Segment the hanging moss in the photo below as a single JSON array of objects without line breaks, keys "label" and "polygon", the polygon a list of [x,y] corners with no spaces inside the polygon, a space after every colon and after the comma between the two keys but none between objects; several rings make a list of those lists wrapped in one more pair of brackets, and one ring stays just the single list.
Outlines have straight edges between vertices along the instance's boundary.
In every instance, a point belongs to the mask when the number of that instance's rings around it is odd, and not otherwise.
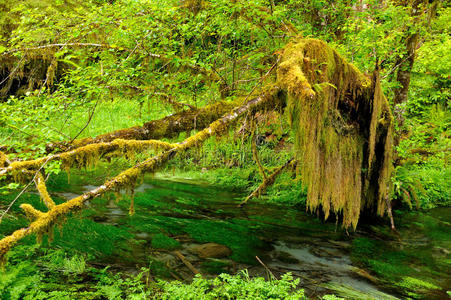
[{"label": "hanging moss", "polygon": [[1,151],[0,152],[0,168],[3,167],[5,167],[7,165],[8,159],[6,155],[6,154]]},{"label": "hanging moss", "polygon": [[53,208],[55,205],[54,201],[51,198],[47,190],[46,183],[45,185],[45,180],[41,172],[38,172],[35,177],[35,181],[36,187],[39,193],[42,200],[46,206],[49,210]]},{"label": "hanging moss", "polygon": [[109,157],[116,156],[120,156],[124,155],[128,158],[132,158],[135,153],[139,153],[146,149],[167,150],[175,147],[173,144],[157,140],[129,140],[117,139],[111,142],[102,142],[94,144],[90,144],[73,150],[33,160],[25,161],[20,161],[14,162],[4,169],[0,170],[0,176],[11,173],[16,181],[22,182],[30,176],[22,171],[27,170],[36,170],[40,168],[48,162],[54,160],[62,160],[62,168],[69,172],[71,167],[83,168],[84,167],[94,167],[100,159],[108,154]]},{"label": "hanging moss", "polygon": [[387,100],[382,94],[377,71],[371,79],[363,75],[355,67],[348,63],[334,50],[321,41],[313,39],[299,39],[286,46],[281,55],[281,62],[278,69],[278,83],[287,93],[287,102],[291,125],[295,133],[295,141],[298,157],[301,161],[301,174],[308,193],[307,205],[312,212],[321,207],[327,219],[331,212],[343,215],[343,227],[356,227],[361,210],[374,207],[381,216],[385,211],[385,199],[388,195],[391,170],[392,136],[392,117]]}]

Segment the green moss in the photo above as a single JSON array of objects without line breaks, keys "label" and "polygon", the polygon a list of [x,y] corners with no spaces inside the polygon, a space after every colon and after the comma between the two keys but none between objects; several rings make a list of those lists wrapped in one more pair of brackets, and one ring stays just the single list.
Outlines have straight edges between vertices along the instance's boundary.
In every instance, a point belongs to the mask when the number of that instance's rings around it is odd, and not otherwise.
[{"label": "green moss", "polygon": [[151,246],[155,249],[159,249],[172,250],[179,249],[181,246],[180,242],[166,235],[162,234],[157,234],[152,237],[151,244]]},{"label": "green moss", "polygon": [[439,289],[441,288],[429,282],[421,280],[417,278],[409,277],[403,277],[401,281],[398,285],[401,287],[407,288],[413,290],[422,290],[435,289]]},{"label": "green moss", "polygon": [[367,262],[368,258],[373,257],[371,256],[375,254],[377,248],[377,244],[375,241],[368,238],[362,238],[357,238],[353,239],[352,244],[352,251],[351,258],[352,258],[354,262]]},{"label": "green moss", "polygon": [[180,218],[161,216],[154,216],[150,218],[149,219],[149,223],[150,222],[156,226],[157,226],[169,234],[174,235],[186,233],[184,228],[189,224],[195,221]]},{"label": "green moss", "polygon": [[395,285],[405,291],[408,296],[413,298],[416,299],[421,299],[426,298],[423,296],[429,292],[429,291],[434,290],[440,289],[441,288],[431,283],[417,278],[409,277],[403,277],[401,281],[396,283]]},{"label": "green moss", "polygon": [[151,191],[144,193],[135,193],[134,199],[136,207],[149,208],[161,210],[163,209],[167,209],[171,207],[171,203],[167,202],[169,201],[164,201],[166,196],[167,198],[170,194],[170,192],[157,190],[151,190]]},{"label": "green moss", "polygon": [[162,231],[169,232],[160,226],[159,225],[154,223],[154,219],[152,217],[146,216],[141,215],[138,209],[138,213],[133,216],[132,218],[128,218],[124,220],[124,224],[132,230],[138,232],[143,232],[151,234],[154,234],[161,233]]},{"label": "green moss", "polygon": [[436,218],[426,215],[422,214],[421,217],[422,221],[424,225],[424,233],[429,237],[434,240],[439,241],[445,241],[445,242],[450,240],[450,236],[449,233],[451,229],[451,224],[449,223],[444,222]]}]

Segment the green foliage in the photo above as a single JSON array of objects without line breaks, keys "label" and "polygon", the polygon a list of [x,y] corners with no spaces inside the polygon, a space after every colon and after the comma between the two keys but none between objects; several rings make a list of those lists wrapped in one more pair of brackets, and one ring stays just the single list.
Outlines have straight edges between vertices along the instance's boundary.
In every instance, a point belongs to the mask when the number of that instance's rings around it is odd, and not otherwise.
[{"label": "green foliage", "polygon": [[31,290],[37,286],[40,281],[40,277],[37,273],[37,269],[31,262],[27,261],[18,264],[14,269],[7,273],[0,273],[0,292],[4,299],[21,299],[21,297],[25,296],[25,292]]},{"label": "green foliage", "polygon": [[428,166],[412,166],[399,167],[396,172],[394,180],[395,195],[407,203],[412,208],[413,205],[427,209],[439,206],[449,206],[451,197],[451,185],[448,179],[451,175],[451,169],[447,167],[440,169],[436,167]]},{"label": "green foliage", "polygon": [[451,116],[446,108],[436,105],[428,107],[423,107],[423,111],[417,110],[423,116],[413,117],[405,122],[405,124],[409,131],[408,136],[401,140],[397,150],[399,158],[402,164],[397,167],[394,178],[395,196],[406,201],[409,205],[416,204],[420,207],[425,208],[430,208],[438,206],[446,206],[450,204],[451,185],[447,179],[450,175],[450,168],[448,163],[449,157],[449,150],[450,141],[447,132],[451,123]]},{"label": "green foliage", "polygon": [[160,282],[160,286],[163,291],[158,297],[162,299],[216,299],[220,298],[233,299],[305,299],[303,290],[293,290],[299,283],[298,279],[294,280],[290,274],[286,274],[279,280],[266,281],[262,278],[249,278],[247,272],[243,272],[234,276],[226,274],[222,274],[214,279],[205,279],[199,276],[195,277],[193,283],[188,285],[178,282]]},{"label": "green foliage", "polygon": [[262,198],[267,202],[280,205],[297,206],[304,206],[306,203],[306,192],[302,185],[302,182],[297,178],[293,178],[293,174],[289,174],[292,172],[284,172],[278,177],[273,185],[269,187],[267,191],[267,195]]},{"label": "green foliage", "polygon": [[344,20],[344,24],[341,28],[343,35],[343,39],[336,41],[337,45],[341,52],[345,53],[352,63],[356,64],[361,70],[366,70],[370,71],[374,69],[377,59],[382,63],[382,73],[389,72],[397,56],[403,54],[403,39],[406,34],[406,28],[412,25],[413,19],[409,14],[408,8],[403,6],[397,5],[393,1],[386,2],[384,9],[380,9],[379,5],[374,1],[368,1],[367,5],[367,9],[356,9],[352,11],[351,17]]},{"label": "green foliage", "polygon": [[65,275],[72,275],[74,276],[82,274],[86,271],[86,261],[84,256],[79,254],[74,254],[73,256],[67,257],[67,253],[63,249],[59,249],[54,251],[49,251],[47,255],[41,258],[44,267],[43,268],[50,272],[54,272],[56,273],[60,272]]},{"label": "green foliage", "polygon": [[[76,298],[91,299],[149,299],[216,299],[220,298],[235,299],[305,299],[303,291],[298,289],[299,280],[294,280],[290,274],[286,274],[279,280],[266,281],[262,278],[250,278],[246,272],[235,275],[223,274],[216,278],[208,279],[197,276],[191,284],[162,281],[146,285],[144,281],[148,280],[147,275],[149,270],[143,269],[141,273],[136,276],[128,276],[118,273],[113,274],[106,269],[97,269],[93,268],[85,269],[80,275],[91,278],[91,283],[83,283],[82,278],[72,277],[65,277],[56,267],[57,261],[51,260],[61,255],[57,252],[50,252],[42,257],[34,256],[33,260],[37,260],[40,264],[33,264],[32,261],[20,262],[9,265],[7,270],[0,272],[0,291],[4,300],[20,299],[72,299]],[[22,256],[31,249],[16,248],[16,255]]]},{"label": "green foliage", "polygon": [[[437,11],[437,17],[432,20],[429,31],[425,38],[424,44],[418,50],[418,55],[414,67],[409,100],[406,106],[407,111],[410,116],[422,116],[422,121],[428,121],[429,110],[434,108],[433,105],[437,105],[442,108],[449,107],[449,101],[451,93],[450,85],[451,81],[451,55],[448,50],[451,44],[449,23],[451,22],[450,15],[451,8],[444,6]],[[449,124],[449,112],[447,116]]]}]

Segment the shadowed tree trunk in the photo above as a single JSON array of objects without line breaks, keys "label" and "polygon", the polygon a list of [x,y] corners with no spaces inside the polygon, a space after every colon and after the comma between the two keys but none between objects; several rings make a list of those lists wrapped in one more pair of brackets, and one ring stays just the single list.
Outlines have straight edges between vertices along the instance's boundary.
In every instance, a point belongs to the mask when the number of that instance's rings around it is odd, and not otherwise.
[{"label": "shadowed tree trunk", "polygon": [[396,79],[400,85],[394,92],[395,115],[398,123],[401,127],[403,123],[403,109],[398,105],[407,102],[412,70],[414,65],[416,52],[419,42],[420,36],[416,25],[420,20],[421,15],[428,14],[427,20],[428,24],[435,15],[438,3],[438,1],[431,1],[417,0],[409,1],[397,1],[401,5],[411,9],[411,13],[410,13],[414,23],[406,29],[407,34],[405,38],[405,47],[402,56],[398,57],[395,63],[398,69],[396,76]]}]

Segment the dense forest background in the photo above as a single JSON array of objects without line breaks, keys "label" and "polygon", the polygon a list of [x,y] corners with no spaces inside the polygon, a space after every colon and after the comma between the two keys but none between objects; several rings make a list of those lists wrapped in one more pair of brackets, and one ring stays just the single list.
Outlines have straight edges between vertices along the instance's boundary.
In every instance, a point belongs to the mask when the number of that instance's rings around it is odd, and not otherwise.
[{"label": "dense forest background", "polygon": [[[249,100],[258,92],[277,80],[277,70],[283,50],[293,40],[313,38],[322,40],[369,78],[377,73],[394,117],[393,171],[390,181],[390,202],[396,227],[400,223],[400,233],[390,231],[390,218],[363,214],[362,226],[380,226],[387,229],[372,229],[397,241],[402,229],[417,226],[439,241],[434,249],[443,254],[439,263],[434,254],[425,259],[434,269],[422,278],[421,273],[410,269],[416,249],[388,258],[376,250],[377,244],[360,236],[353,240],[353,261],[370,278],[406,297],[446,297],[449,276],[440,281],[437,276],[450,270],[449,246],[448,219],[432,219],[430,209],[441,208],[446,213],[451,204],[449,111],[451,72],[451,9],[446,1],[329,1],[323,0],[253,1],[225,0],[131,1],[25,0],[20,2],[0,0],[0,168],[4,169],[16,162],[37,159],[77,148],[95,141],[111,141],[111,132],[144,124],[153,120],[164,120],[153,124],[154,137],[166,144],[181,142],[199,132],[239,103]],[[115,242],[128,234],[119,225],[102,234],[111,236],[111,241],[88,240],[77,244],[76,233],[65,233],[52,244],[44,237],[43,247],[36,246],[33,239],[26,240],[11,251],[5,271],[0,274],[0,294],[6,299],[59,299],[63,297],[109,298],[184,297],[194,299],[201,294],[209,295],[206,299],[220,297],[291,298],[305,297],[290,275],[270,282],[230,275],[211,279],[197,278],[192,285],[172,284],[165,281],[152,286],[152,276],[165,278],[172,276],[153,273],[156,262],[136,278],[103,269],[95,262],[106,253],[111,255]],[[297,138],[289,111],[275,106],[242,117],[218,135],[178,155],[163,166],[160,173],[168,177],[189,179],[240,193],[238,201],[276,205],[280,211],[305,211],[308,205],[306,188],[301,179]],[[77,167],[58,160],[45,161],[41,178],[54,197],[62,186],[81,182],[95,186],[157,153],[157,149],[141,146],[102,155],[77,157]],[[27,224],[18,204],[29,203],[39,206],[39,196],[33,195],[33,185],[18,174],[0,177],[0,238]],[[345,219],[338,213],[319,226],[325,230],[331,225],[345,236],[359,233],[339,226]],[[152,234],[152,248],[177,249],[175,235],[170,231],[162,237],[164,246],[157,246],[157,238]],[[132,214],[139,211],[139,197],[135,198],[136,210],[131,204],[134,191],[121,196]],[[80,234],[104,230],[80,221],[78,225]],[[91,216],[86,211],[68,216],[68,223]],[[311,218],[325,219],[324,212],[312,209]],[[423,219],[412,219],[412,210],[424,213]],[[174,122],[186,120],[189,125],[176,129]],[[127,140],[128,131],[113,136]],[[394,270],[387,266],[399,264],[406,269]],[[237,245],[224,243],[237,253]],[[377,263],[366,257],[372,255],[379,257]],[[91,244],[100,243],[89,250],[82,250]],[[108,243],[109,250],[97,248]],[[330,287],[328,292],[339,293]],[[428,294],[433,289],[441,292]]]}]

